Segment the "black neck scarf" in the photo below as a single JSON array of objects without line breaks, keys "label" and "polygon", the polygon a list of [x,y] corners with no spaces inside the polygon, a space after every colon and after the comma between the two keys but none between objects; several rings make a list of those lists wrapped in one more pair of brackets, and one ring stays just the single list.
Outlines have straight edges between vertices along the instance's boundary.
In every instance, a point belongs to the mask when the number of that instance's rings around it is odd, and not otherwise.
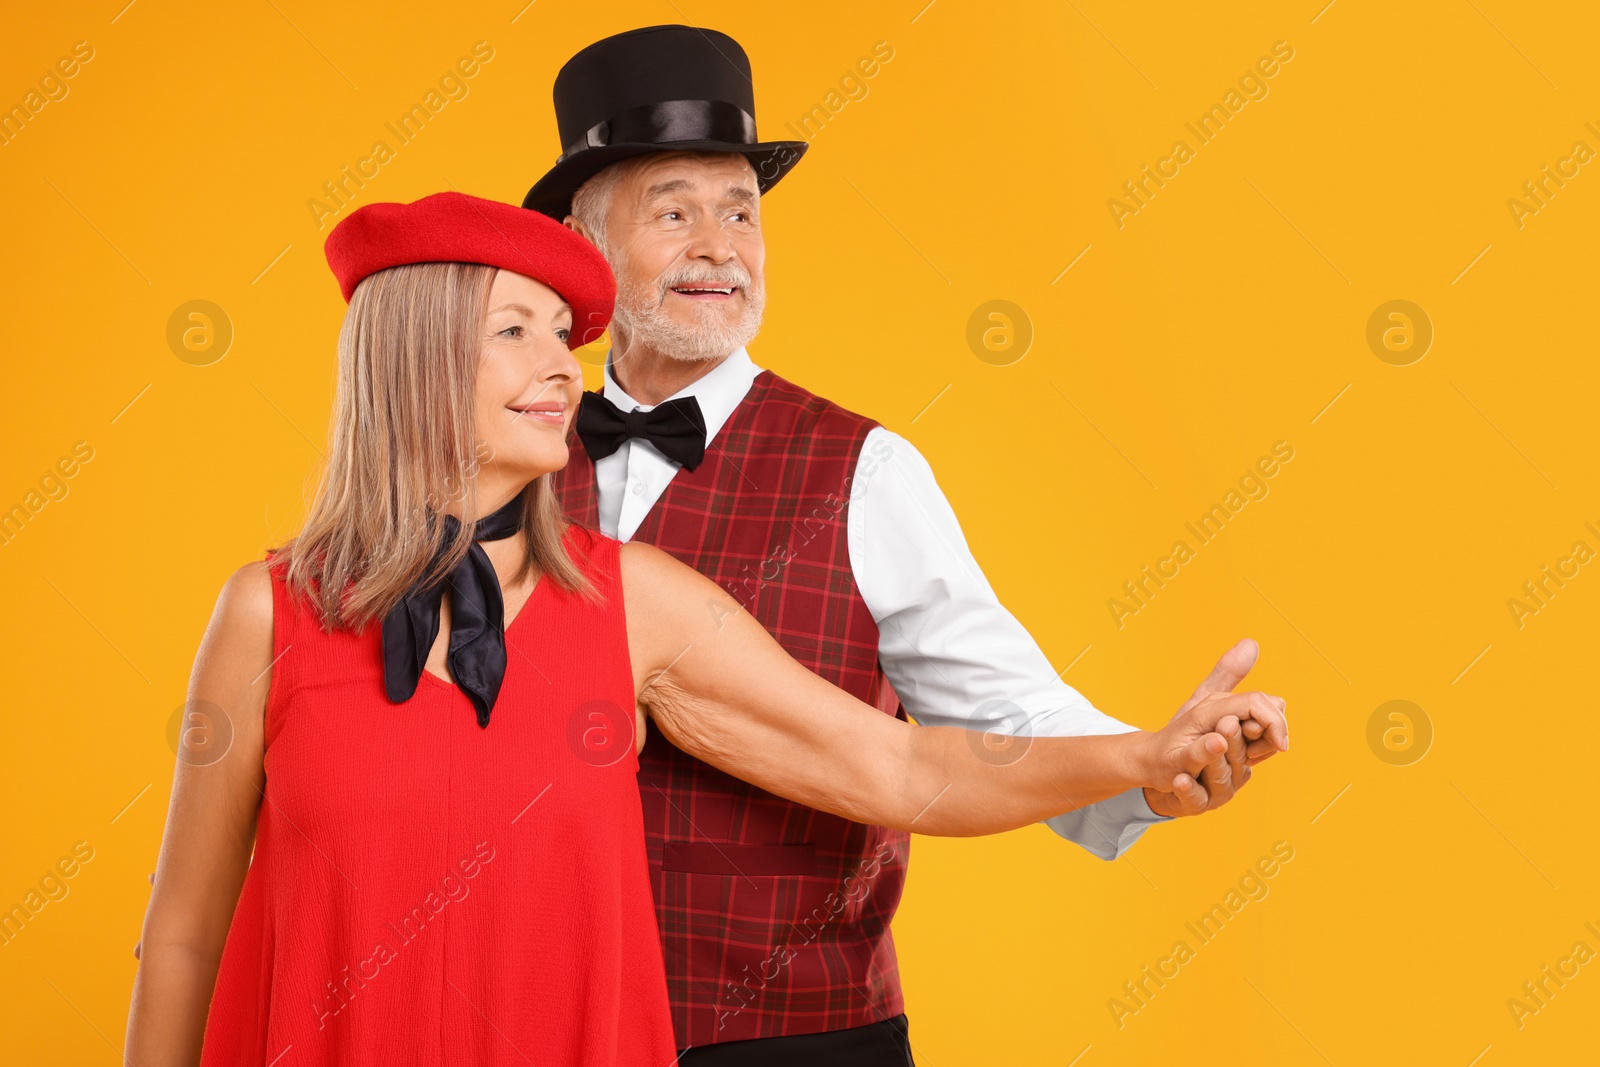
[{"label": "black neck scarf", "polygon": [[[413,697],[441,622],[441,603],[446,581],[452,592],[452,615],[447,662],[456,683],[472,701],[480,728],[486,728],[503,680],[507,660],[504,636],[504,601],[498,577],[479,541],[501,540],[516,535],[522,524],[525,490],[505,505],[476,522],[469,552],[451,571],[428,588],[421,578],[382,620],[385,688],[390,700],[399,704]],[[446,535],[444,546],[451,544],[462,526],[459,520],[448,514],[441,516]],[[430,562],[431,570],[441,556]]]}]

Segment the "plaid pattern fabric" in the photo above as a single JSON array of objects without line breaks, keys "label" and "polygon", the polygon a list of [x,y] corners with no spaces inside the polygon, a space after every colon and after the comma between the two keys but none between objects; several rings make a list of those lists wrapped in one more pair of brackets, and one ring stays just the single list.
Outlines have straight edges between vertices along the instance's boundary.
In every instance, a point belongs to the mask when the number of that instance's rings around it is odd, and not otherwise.
[{"label": "plaid pattern fabric", "polygon": [[[903,1003],[889,923],[902,894],[909,838],[904,832],[866,826],[791,803],[712,768],[669,745],[652,727],[640,757],[639,776],[652,876],[678,1047],[756,1038],[813,1033],[867,1025],[902,1013]],[[724,586],[802,666],[889,714],[905,717],[877,662],[878,629],[855,584],[848,553],[846,514],[860,449],[875,424],[764,369],[693,471],[679,470],[634,537],[657,546]],[[599,528],[594,469],[576,432],[570,434],[571,459],[556,482],[569,520]]]}]

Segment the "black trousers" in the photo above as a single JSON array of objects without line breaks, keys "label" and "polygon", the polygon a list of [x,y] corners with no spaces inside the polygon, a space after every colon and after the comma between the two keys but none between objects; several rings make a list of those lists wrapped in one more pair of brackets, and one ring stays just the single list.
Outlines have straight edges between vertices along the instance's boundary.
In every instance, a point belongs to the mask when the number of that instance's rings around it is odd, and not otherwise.
[{"label": "black trousers", "polygon": [[737,1041],[692,1048],[679,1054],[678,1067],[839,1067],[914,1067],[909,1041],[906,1016],[902,1014],[873,1024],[842,1030],[813,1034]]}]

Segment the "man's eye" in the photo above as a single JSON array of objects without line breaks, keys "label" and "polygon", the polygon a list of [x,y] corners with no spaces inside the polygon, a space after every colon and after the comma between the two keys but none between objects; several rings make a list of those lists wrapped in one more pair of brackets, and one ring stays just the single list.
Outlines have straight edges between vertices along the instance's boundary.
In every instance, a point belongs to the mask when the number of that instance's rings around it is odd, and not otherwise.
[{"label": "man's eye", "polygon": [[676,216],[681,216],[681,212],[675,211],[668,211],[663,214],[663,217]]}]

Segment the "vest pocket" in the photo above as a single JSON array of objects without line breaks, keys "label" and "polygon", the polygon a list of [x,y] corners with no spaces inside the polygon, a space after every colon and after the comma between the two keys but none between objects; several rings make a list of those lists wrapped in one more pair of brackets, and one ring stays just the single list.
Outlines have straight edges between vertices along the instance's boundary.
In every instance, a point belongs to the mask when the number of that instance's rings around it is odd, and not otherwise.
[{"label": "vest pocket", "polygon": [[663,846],[662,871],[733,876],[783,876],[812,875],[817,873],[816,845],[812,844],[776,844],[760,845],[698,841],[666,841]]}]

